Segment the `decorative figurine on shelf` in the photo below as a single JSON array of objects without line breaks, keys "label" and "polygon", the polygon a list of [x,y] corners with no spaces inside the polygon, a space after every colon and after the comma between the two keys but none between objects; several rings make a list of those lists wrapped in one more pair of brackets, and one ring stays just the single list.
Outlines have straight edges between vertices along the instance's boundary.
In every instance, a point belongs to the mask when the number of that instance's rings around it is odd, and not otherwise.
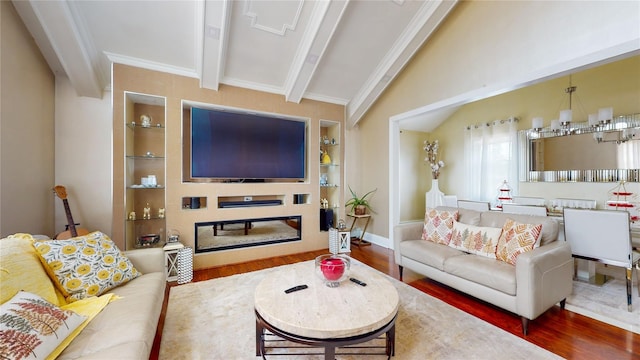
[{"label": "decorative figurine on shelf", "polygon": [[150,127],[151,125],[151,121],[152,121],[150,116],[145,114],[144,114],[140,116],[140,120],[142,125],[142,127]]},{"label": "decorative figurine on shelf", "polygon": [[321,159],[321,163],[324,164],[331,164],[331,158],[326,150],[322,150]]},{"label": "decorative figurine on shelf", "polygon": [[329,138],[325,135],[324,137],[323,135],[322,142],[323,144],[328,145],[329,143]]},{"label": "decorative figurine on shelf", "polygon": [[320,185],[323,186],[327,186],[328,184],[328,179],[327,174],[322,173],[320,177]]},{"label": "decorative figurine on shelf", "polygon": [[131,211],[129,214],[128,219],[132,221],[136,220],[136,215],[135,211]]},{"label": "decorative figurine on shelf", "polygon": [[165,208],[159,208],[158,211],[158,218],[162,219],[163,218],[165,217]]},{"label": "decorative figurine on shelf", "polygon": [[143,210],[143,219],[150,219],[150,207],[148,203],[147,203]]},{"label": "decorative figurine on shelf", "polygon": [[328,208],[328,200],[326,198],[322,198],[320,201],[321,204],[321,208],[326,209]]}]

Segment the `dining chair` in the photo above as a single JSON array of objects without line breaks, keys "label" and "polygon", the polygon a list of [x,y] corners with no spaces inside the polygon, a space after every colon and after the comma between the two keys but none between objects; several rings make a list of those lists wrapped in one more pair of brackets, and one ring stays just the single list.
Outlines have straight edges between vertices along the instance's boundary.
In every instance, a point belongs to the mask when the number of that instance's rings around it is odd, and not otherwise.
[{"label": "dining chair", "polygon": [[640,296],[640,277],[638,263],[640,259],[640,253],[633,251],[631,241],[630,214],[624,211],[583,209],[563,208],[565,240],[570,244],[573,256],[578,258],[595,261],[614,266],[624,267],[626,271],[626,283],[628,311],[632,311],[632,273],[635,269],[637,281],[638,292]]},{"label": "dining chair", "polygon": [[524,205],[537,206],[545,206],[545,202],[546,202],[545,198],[537,197],[515,196],[513,196],[513,200],[512,200],[514,204]]},{"label": "dining chair", "polygon": [[509,203],[502,204],[502,209],[503,213],[521,214],[530,215],[543,216],[547,216],[547,209],[543,206],[525,205]]},{"label": "dining chair", "polygon": [[466,200],[458,200],[456,205],[460,208],[470,209],[480,211],[488,211],[490,210],[490,206],[489,202],[476,201]]}]

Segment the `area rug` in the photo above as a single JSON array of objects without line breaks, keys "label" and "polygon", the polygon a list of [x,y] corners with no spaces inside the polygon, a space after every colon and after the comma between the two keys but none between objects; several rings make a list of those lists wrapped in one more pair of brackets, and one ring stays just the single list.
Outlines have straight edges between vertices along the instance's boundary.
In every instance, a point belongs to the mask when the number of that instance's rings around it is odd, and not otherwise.
[{"label": "area rug", "polygon": [[[263,270],[177,286],[171,288],[160,349],[160,359],[255,359],[255,336],[254,291],[261,280],[276,268]],[[559,359],[556,355],[462,311],[390,277],[386,275],[398,291],[401,303],[396,324],[396,349],[394,359],[555,359]],[[284,355],[280,356],[268,356],[267,359],[323,359],[323,356]],[[358,359],[386,359],[386,356],[367,356]],[[336,359],[356,359],[351,355],[342,355]],[[309,266],[308,262],[284,266]],[[355,260],[351,266],[367,266]]]},{"label": "area rug", "polygon": [[573,286],[573,294],[567,298],[566,309],[621,328],[640,334],[640,297],[638,294],[636,276],[640,276],[640,274],[633,273],[632,295],[632,312],[627,311],[627,299],[625,273],[625,269],[620,267],[610,266],[605,266],[602,264],[596,264],[596,272],[606,275],[611,278],[601,286],[580,281],[574,281]]}]

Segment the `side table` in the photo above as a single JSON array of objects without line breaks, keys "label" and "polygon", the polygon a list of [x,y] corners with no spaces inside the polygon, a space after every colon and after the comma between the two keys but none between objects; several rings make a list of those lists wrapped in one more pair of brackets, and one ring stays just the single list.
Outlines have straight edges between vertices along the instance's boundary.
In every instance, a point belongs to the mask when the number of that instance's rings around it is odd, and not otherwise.
[{"label": "side table", "polygon": [[178,254],[181,248],[185,248],[183,244],[179,242],[174,242],[170,243],[166,243],[163,248],[165,257],[165,266],[166,278],[168,282],[177,281],[178,277]]},{"label": "side table", "polygon": [[354,237],[351,238],[351,243],[356,246],[368,246],[372,244],[367,241],[363,240],[371,215],[370,214],[360,215],[350,214],[346,215],[353,218],[353,220],[350,229],[351,234],[356,223],[360,219],[366,219],[364,227],[359,237],[358,238]]}]

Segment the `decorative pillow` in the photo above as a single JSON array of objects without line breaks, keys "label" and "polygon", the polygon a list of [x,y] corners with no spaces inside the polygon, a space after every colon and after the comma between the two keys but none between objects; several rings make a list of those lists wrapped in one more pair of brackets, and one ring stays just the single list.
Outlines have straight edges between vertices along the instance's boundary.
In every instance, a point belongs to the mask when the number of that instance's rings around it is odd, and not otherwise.
[{"label": "decorative pillow", "polygon": [[450,241],[453,227],[453,222],[457,220],[458,216],[458,211],[450,211],[427,208],[425,216],[425,223],[423,228],[422,239],[441,244],[448,245]]},{"label": "decorative pillow", "polygon": [[60,305],[55,290],[55,285],[49,277],[39,258],[33,244],[33,238],[27,234],[16,234],[4,239],[0,240],[0,304],[8,301],[21,290],[36,294],[43,298],[47,301],[56,305]]},{"label": "decorative pillow", "polygon": [[499,238],[502,232],[502,228],[486,227],[475,226],[462,223],[455,221],[453,224],[452,236],[449,245],[454,248],[475,254],[491,258],[496,260],[496,250]]},{"label": "decorative pillow", "polygon": [[46,267],[59,288],[65,296],[69,303],[90,296],[100,295],[111,289],[138,277],[140,274],[130,261],[117,247],[107,235],[97,231],[84,236],[63,240],[54,240],[38,242],[35,245]]},{"label": "decorative pillow", "polygon": [[498,241],[496,252],[496,259],[515,265],[517,257],[522,253],[529,251],[539,246],[540,236],[541,236],[542,224],[529,224],[519,223],[511,219],[507,219],[502,229],[502,233]]},{"label": "decorative pillow", "polygon": [[68,310],[64,310],[48,302],[39,296],[25,291],[20,291],[10,300],[0,306],[0,341],[2,345],[2,359],[45,359],[79,326],[84,322],[85,317]]}]

